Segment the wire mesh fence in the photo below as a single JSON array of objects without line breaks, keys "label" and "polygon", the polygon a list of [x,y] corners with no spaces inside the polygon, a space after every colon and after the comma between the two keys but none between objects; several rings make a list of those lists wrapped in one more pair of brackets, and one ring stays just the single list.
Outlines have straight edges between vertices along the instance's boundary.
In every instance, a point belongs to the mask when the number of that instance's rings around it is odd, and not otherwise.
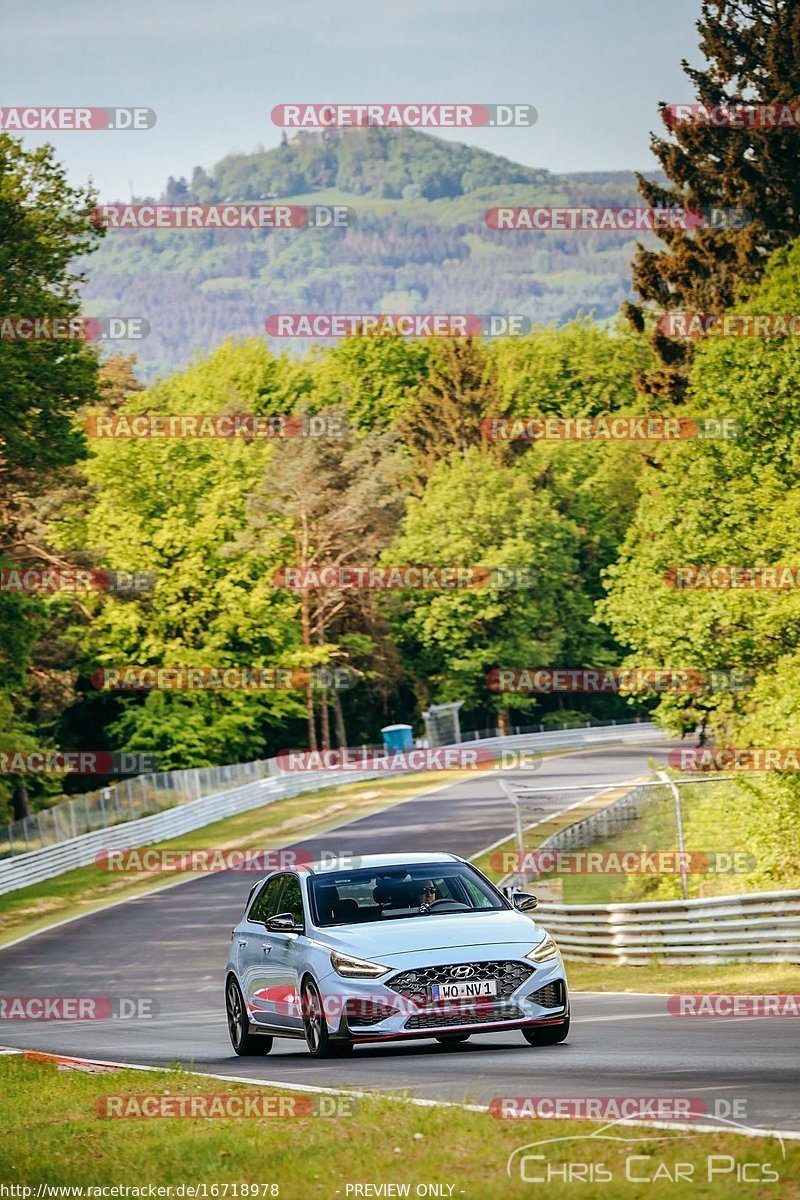
[{"label": "wire mesh fence", "polygon": [[78,794],[19,820],[0,826],[0,859],[44,848],[90,832],[146,816],[278,773],[266,759],[253,762],[169,771],[130,777],[90,793]]},{"label": "wire mesh fence", "polygon": [[[283,774],[278,759],[272,758],[244,763],[182,769],[130,777],[90,793],[74,795],[15,822],[0,825],[0,860],[52,846],[78,836],[146,816],[264,778],[273,778]],[[580,726],[570,723],[560,727],[549,723],[514,727],[508,731],[511,736],[540,733],[569,735],[585,728],[621,734],[633,725],[650,726],[638,719],[634,722],[615,721],[602,723],[588,717]],[[501,737],[497,728],[461,732],[462,742]],[[383,746],[372,748],[382,753]],[[368,751],[370,747],[360,747],[360,751]]]},{"label": "wire mesh fence", "polygon": [[664,775],[659,779],[634,784],[612,785],[599,790],[596,784],[561,788],[538,788],[503,779],[500,784],[513,807],[515,852],[508,856],[509,869],[507,883],[513,886],[527,886],[548,872],[539,869],[540,863],[548,861],[540,852],[551,850],[581,850],[609,840],[634,827],[648,808],[657,808],[660,822],[659,845],[674,846],[680,855],[684,853],[681,811],[684,804],[693,797],[698,787],[728,787],[736,781],[729,775],[696,775],[677,780]]}]

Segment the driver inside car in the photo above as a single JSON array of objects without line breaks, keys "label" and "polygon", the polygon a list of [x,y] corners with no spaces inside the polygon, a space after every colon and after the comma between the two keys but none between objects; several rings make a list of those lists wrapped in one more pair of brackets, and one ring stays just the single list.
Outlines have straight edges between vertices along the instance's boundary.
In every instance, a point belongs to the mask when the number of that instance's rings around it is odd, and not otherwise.
[{"label": "driver inside car", "polygon": [[434,882],[429,880],[422,885],[417,902],[420,907],[426,906],[430,906],[437,898],[436,888]]}]

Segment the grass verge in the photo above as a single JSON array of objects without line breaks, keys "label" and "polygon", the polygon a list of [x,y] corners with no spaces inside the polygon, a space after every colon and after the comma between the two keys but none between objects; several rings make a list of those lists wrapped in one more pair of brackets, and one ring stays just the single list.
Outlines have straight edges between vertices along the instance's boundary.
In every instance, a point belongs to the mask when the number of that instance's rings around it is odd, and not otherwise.
[{"label": "grass verge", "polygon": [[[311,836],[316,836],[340,825],[428,791],[474,776],[473,771],[449,772],[444,782],[441,770],[325,788],[268,804],[214,823],[180,837],[155,843],[155,848],[167,850],[224,849],[276,849]],[[0,945],[54,923],[173,884],[177,878],[188,878],[191,872],[107,872],[92,864],[0,896]]]},{"label": "grass verge", "polygon": [[[193,1077],[181,1072],[117,1071],[99,1074],[60,1070],[52,1063],[14,1055],[0,1059],[0,1153],[0,1179],[20,1187],[66,1187],[108,1186],[155,1187],[206,1186],[205,1196],[276,1196],[288,1200],[313,1196],[344,1200],[349,1195],[438,1195],[471,1199],[530,1197],[532,1177],[559,1171],[546,1188],[549,1200],[575,1196],[575,1181],[564,1180],[565,1163],[597,1174],[601,1166],[614,1183],[603,1195],[658,1198],[684,1195],[731,1198],[742,1194],[741,1174],[748,1163],[748,1177],[761,1180],[753,1195],[795,1200],[800,1196],[800,1146],[772,1138],[751,1139],[727,1132],[699,1133],[616,1126],[611,1132],[619,1141],[590,1139],[598,1124],[574,1121],[504,1120],[458,1108],[426,1108],[374,1098],[350,1102],[356,1110],[348,1116],[181,1118],[103,1118],[96,1109],[108,1095],[292,1095],[283,1091]],[[526,1180],[520,1177],[519,1154],[509,1179],[505,1169],[510,1153],[531,1143],[556,1138],[575,1139],[529,1149],[544,1158],[525,1162]],[[392,1191],[363,1190],[365,1185],[395,1184]],[[675,1188],[676,1164],[682,1164],[684,1183]],[[652,1179],[649,1185],[631,1181],[630,1175]],[[426,1190],[435,1182],[442,1190]]]},{"label": "grass verge", "polygon": [[[677,965],[669,962],[654,962],[641,966],[581,962],[567,960],[570,987],[576,991],[647,993],[702,992],[750,994],[800,994],[800,964],[788,963],[765,964],[747,963]],[[563,876],[563,904],[602,904],[656,898],[651,879],[640,876],[596,874]],[[636,833],[626,832],[592,844],[591,850],[670,849],[676,844],[673,801],[653,801],[633,825]],[[730,805],[720,806],[696,788],[685,803],[690,827],[702,830],[703,851],[725,851],[735,844]],[[526,849],[535,849],[549,837],[581,819],[604,808],[630,788],[616,788],[600,793],[530,827],[526,832]],[[516,854],[516,842],[514,837],[474,858],[475,865],[496,882],[508,873],[509,863],[504,856]],[[735,890],[731,883],[742,877],[737,875],[714,876],[713,895]],[[700,894],[705,877],[690,877],[692,896]],[[791,878],[783,887],[797,886],[797,881]]]},{"label": "grass verge", "polygon": [[[428,792],[477,777],[473,770],[446,771],[421,772],[320,789],[295,797],[283,799],[214,823],[180,837],[157,842],[148,847],[166,850],[239,849],[277,849],[296,841],[331,831],[349,822]],[[0,896],[0,945],[67,919],[168,886],[180,878],[192,877],[190,872],[109,872],[100,870],[93,864]],[[543,759],[571,753],[569,749],[545,751],[539,757]]]},{"label": "grass verge", "polygon": [[[800,862],[797,855],[798,838],[795,830],[791,847],[784,838],[778,852],[771,843],[781,840],[781,833],[771,828],[778,823],[771,814],[769,793],[755,800],[750,788],[737,781],[681,786],[684,843],[688,854],[721,864],[719,870],[689,872],[687,877],[689,898],[704,898],[768,890],[788,890],[800,888]],[[605,873],[562,875],[564,904],[598,904],[682,899],[680,875],[676,872],[663,874]],[[649,801],[625,830],[592,844],[591,851],[621,853],[628,851],[676,851],[678,840],[674,802],[669,795]],[[754,820],[764,828],[748,828]]]},{"label": "grass verge", "polygon": [[[524,833],[526,850],[536,849],[548,838],[586,817],[607,807],[615,800],[631,790],[633,785],[629,783],[622,787],[611,787],[580,801],[564,810],[530,826]],[[481,853],[472,860],[477,867],[496,883],[510,872],[517,855],[516,836],[511,836],[502,843]]]},{"label": "grass verge", "polygon": [[702,993],[729,994],[800,994],[800,964],[786,963],[763,964],[747,963],[677,965],[664,962],[640,966],[623,966],[566,961],[570,988],[575,991],[619,992]]}]

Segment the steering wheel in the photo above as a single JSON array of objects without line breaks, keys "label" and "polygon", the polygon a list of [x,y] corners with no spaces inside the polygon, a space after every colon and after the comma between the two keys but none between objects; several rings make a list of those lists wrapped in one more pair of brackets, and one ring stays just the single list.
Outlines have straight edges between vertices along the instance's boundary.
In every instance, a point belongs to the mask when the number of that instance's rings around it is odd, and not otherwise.
[{"label": "steering wheel", "polygon": [[421,906],[423,910],[428,911],[442,905],[447,905],[454,906],[460,909],[465,909],[471,907],[468,905],[455,899],[445,898],[439,898],[429,904]]}]

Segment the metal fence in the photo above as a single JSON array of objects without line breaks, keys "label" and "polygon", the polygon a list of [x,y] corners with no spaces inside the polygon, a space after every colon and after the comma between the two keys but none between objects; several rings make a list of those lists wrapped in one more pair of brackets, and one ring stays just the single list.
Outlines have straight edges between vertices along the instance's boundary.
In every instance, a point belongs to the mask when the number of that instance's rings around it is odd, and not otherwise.
[{"label": "metal fence", "polygon": [[[650,804],[671,799],[674,792],[684,788],[730,782],[733,777],[720,775],[703,775],[676,781],[671,779],[643,782],[634,787],[626,785],[610,785],[601,791],[594,785],[542,789],[516,783],[512,780],[501,780],[500,785],[508,797],[513,809],[516,852],[523,867],[525,851],[533,848],[529,835],[532,831],[536,850],[568,850],[584,848],[615,835],[637,820],[644,808]],[[572,808],[585,808],[587,800],[592,800],[592,809],[543,839],[536,836],[536,828],[550,816],[562,816]],[[506,876],[502,882],[517,886],[526,886],[539,876],[536,870],[521,869]],[[620,794],[609,800],[603,799],[615,791]]]},{"label": "metal fence", "polygon": [[[38,882],[74,868],[91,864],[101,850],[139,847],[187,833],[228,816],[304,792],[387,776],[385,771],[342,772],[338,771],[283,772],[275,759],[236,766],[170,773],[184,778],[183,787],[176,788],[173,795],[182,797],[168,809],[134,819],[122,820],[59,842],[5,858],[0,864],[0,894]],[[633,722],[628,724],[568,730],[550,733],[531,733],[505,738],[480,739],[475,745],[489,745],[500,754],[505,750],[541,750],[587,746],[619,741],[632,742],[658,739],[665,736],[650,723]],[[251,780],[190,799],[192,786],[201,789],[208,784],[207,772],[250,772]],[[118,810],[107,805],[106,816],[112,816]],[[200,775],[199,779],[185,778]]]},{"label": "metal fence", "polygon": [[[83,834],[140,818],[226,790],[265,778],[275,777],[283,773],[275,758],[245,763],[176,770],[126,778],[92,793],[78,794],[15,822],[0,825],[0,860],[54,845]],[[499,735],[497,729],[464,733],[462,741],[496,741]],[[515,735],[543,732],[561,734],[572,730],[547,730],[541,725],[513,729]],[[638,722],[619,723],[621,728],[646,724]],[[585,729],[594,724],[587,719]],[[616,728],[618,723],[612,721],[610,728]],[[380,753],[384,747],[374,747]]]},{"label": "metal fence", "polygon": [[682,901],[646,902],[639,904],[580,905],[539,904],[535,917],[555,938],[567,959],[626,965],[643,965],[654,959],[665,959],[680,965],[696,962],[719,963],[746,960],[757,962],[800,962],[800,891],[778,891]]},{"label": "metal fence", "polygon": [[156,813],[237,786],[265,777],[270,773],[270,760],[261,760],[247,763],[179,770],[130,777],[91,793],[76,795],[17,821],[0,826],[0,859],[56,845],[70,838]]},{"label": "metal fence", "polygon": [[[758,962],[800,962],[800,891],[787,890],[695,899],[569,905],[540,901],[535,918],[555,937],[567,960],[641,966],[654,959],[684,964],[695,962],[718,963],[747,960]],[[648,804],[670,798],[673,788],[729,782],[729,776],[706,776],[677,783],[653,782],[640,784],[540,841],[535,835],[536,828],[554,809],[563,813],[565,800],[583,806],[590,791],[600,803],[605,793],[589,788],[537,789],[502,780],[502,785],[513,805],[517,853],[522,856],[527,850],[578,850],[615,835],[630,825]],[[505,891],[531,887],[539,874],[520,857],[520,868],[501,880]]]}]

